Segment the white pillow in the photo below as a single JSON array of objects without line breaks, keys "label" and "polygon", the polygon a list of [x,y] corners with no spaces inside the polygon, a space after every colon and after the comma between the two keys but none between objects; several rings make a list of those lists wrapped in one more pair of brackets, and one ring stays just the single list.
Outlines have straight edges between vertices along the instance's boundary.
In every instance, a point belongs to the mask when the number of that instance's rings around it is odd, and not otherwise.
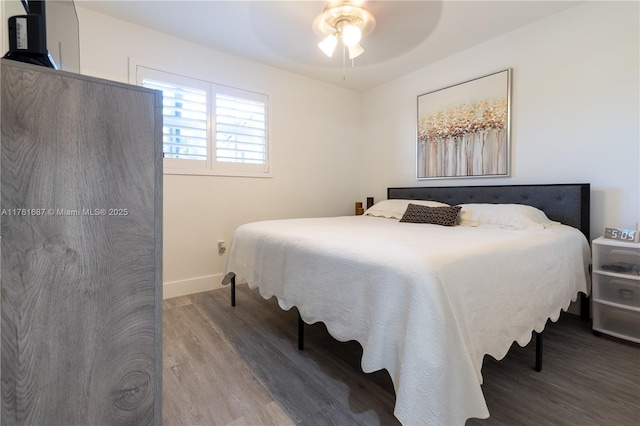
[{"label": "white pillow", "polygon": [[532,206],[517,204],[459,204],[462,208],[459,215],[459,224],[463,226],[481,226],[523,230],[541,230],[559,223],[549,220],[545,214],[540,210]]},{"label": "white pillow", "polygon": [[447,204],[435,201],[415,200],[393,199],[378,202],[364,212],[364,215],[389,218],[401,219],[410,203],[432,207],[437,207],[450,206]]}]

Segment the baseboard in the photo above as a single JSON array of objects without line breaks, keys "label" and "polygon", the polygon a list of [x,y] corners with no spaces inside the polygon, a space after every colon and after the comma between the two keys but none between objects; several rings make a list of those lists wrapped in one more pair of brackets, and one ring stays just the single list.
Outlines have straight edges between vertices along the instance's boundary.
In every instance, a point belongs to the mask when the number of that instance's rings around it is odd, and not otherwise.
[{"label": "baseboard", "polygon": [[216,274],[207,276],[199,277],[183,280],[169,282],[165,282],[163,286],[163,299],[168,299],[181,296],[219,289],[223,287],[221,282],[223,277],[222,274]]}]

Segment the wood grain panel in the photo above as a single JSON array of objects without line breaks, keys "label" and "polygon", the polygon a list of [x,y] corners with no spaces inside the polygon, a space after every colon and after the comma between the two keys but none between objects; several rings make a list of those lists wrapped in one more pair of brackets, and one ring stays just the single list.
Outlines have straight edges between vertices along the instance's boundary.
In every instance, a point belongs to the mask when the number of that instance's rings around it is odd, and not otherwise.
[{"label": "wood grain panel", "polygon": [[158,208],[161,189],[158,176],[159,112],[156,94],[148,90],[2,61],[1,231],[2,235],[2,424],[158,424],[161,327],[158,292],[161,298],[159,213]]}]

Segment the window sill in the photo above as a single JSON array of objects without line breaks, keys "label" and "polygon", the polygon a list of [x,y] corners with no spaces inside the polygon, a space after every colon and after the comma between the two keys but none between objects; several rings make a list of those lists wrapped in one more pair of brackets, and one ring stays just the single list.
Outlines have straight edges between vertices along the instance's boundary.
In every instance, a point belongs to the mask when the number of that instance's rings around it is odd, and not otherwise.
[{"label": "window sill", "polygon": [[273,176],[271,171],[267,172],[225,172],[202,169],[195,169],[173,168],[164,167],[163,172],[164,175],[175,175],[210,176],[233,177],[241,177],[264,178],[272,178]]}]

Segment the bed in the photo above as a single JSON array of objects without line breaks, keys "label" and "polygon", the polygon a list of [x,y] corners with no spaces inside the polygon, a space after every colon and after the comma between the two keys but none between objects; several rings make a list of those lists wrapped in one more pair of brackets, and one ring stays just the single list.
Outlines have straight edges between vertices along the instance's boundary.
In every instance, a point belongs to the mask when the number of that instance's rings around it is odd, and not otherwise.
[{"label": "bed", "polygon": [[529,342],[533,332],[542,332],[548,319],[555,321],[580,294],[589,294],[589,184],[559,184],[555,185],[532,185],[402,188],[389,188],[386,206],[406,206],[426,199],[454,206],[463,204],[459,219],[477,219],[482,209],[506,208],[511,216],[514,205],[526,205],[544,212],[545,225],[517,229],[489,226],[442,226],[429,223],[408,223],[378,214],[376,204],[362,216],[278,220],[252,223],[240,226],[234,234],[227,261],[226,275],[259,290],[264,299],[276,296],[281,309],[296,307],[305,323],[323,322],[332,336],[341,341],[356,340],[363,346],[362,368],[365,373],[387,368],[396,390],[395,416],[404,424],[463,424],[469,418],[485,418],[490,415],[482,393],[482,361],[485,354],[501,360],[514,341],[523,346]]}]

